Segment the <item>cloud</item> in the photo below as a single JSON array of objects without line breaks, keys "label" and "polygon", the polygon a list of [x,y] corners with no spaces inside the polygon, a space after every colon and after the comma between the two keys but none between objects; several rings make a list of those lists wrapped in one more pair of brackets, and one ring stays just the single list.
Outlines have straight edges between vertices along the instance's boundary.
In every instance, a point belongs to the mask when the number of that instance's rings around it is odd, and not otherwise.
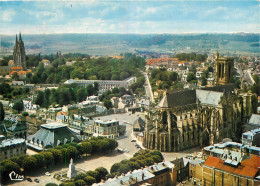
[{"label": "cloud", "polygon": [[12,21],[14,16],[15,16],[15,11],[13,10],[4,10],[4,12],[3,10],[1,14],[0,12],[0,17],[3,21],[7,22],[11,22]]}]

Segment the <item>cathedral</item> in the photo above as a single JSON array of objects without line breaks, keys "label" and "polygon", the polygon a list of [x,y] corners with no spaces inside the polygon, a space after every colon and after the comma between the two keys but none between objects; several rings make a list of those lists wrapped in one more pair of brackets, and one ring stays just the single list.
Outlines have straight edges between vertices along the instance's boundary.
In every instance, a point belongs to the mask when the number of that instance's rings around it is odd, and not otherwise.
[{"label": "cathedral", "polygon": [[21,36],[21,32],[19,35],[19,41],[16,34],[16,39],[14,48],[13,57],[13,61],[12,63],[14,64],[10,64],[10,66],[17,67],[23,67],[24,70],[26,70],[26,57],[24,44]]},{"label": "cathedral", "polygon": [[163,152],[176,152],[198,146],[202,147],[214,144],[221,141],[225,138],[231,138],[237,141],[238,137],[237,134],[239,130],[241,123],[247,119],[252,112],[252,98],[253,94],[249,93],[241,93],[232,83],[234,64],[234,58],[219,58],[218,53],[217,52],[216,67],[216,75],[215,79],[216,85],[215,87],[208,87],[203,89],[187,90],[179,92],[167,93],[162,99],[156,108],[149,112],[146,116],[146,122],[143,143],[144,147],[151,149],[157,149]]}]

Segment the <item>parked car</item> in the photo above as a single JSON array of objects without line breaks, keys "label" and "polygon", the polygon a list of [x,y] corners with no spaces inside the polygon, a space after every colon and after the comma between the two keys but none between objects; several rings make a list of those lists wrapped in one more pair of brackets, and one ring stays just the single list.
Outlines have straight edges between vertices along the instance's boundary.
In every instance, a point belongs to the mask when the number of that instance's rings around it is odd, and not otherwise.
[{"label": "parked car", "polygon": [[26,178],[27,181],[32,182],[32,179],[30,178]]},{"label": "parked car", "polygon": [[41,182],[39,180],[39,179],[38,180],[37,178],[33,180],[37,183]]},{"label": "parked car", "polygon": [[50,176],[52,175],[48,172],[46,172],[45,175]]},{"label": "parked car", "polygon": [[137,141],[133,139],[132,141],[131,139],[131,142],[135,142]]}]

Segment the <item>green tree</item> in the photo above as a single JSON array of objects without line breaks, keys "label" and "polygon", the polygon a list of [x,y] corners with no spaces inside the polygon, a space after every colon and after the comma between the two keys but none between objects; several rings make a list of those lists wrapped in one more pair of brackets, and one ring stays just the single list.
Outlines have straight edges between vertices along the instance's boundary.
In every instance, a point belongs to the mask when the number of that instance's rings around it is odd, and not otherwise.
[{"label": "green tree", "polygon": [[191,82],[192,80],[196,80],[196,75],[193,73],[189,73],[187,77],[187,82]]},{"label": "green tree", "polygon": [[18,100],[20,101],[16,101],[13,106],[13,109],[18,111],[19,113],[24,110],[24,105],[22,100]]},{"label": "green tree", "polygon": [[37,94],[35,101],[35,104],[37,104],[41,106],[41,108],[44,104],[44,92],[42,91],[38,91]]},{"label": "green tree", "polygon": [[77,174],[77,176],[73,179],[76,180],[83,180],[86,176],[86,174],[84,173],[81,173]]},{"label": "green tree", "polygon": [[113,105],[111,101],[106,99],[105,101],[104,99],[104,106],[109,110],[111,108],[113,108]]},{"label": "green tree", "polygon": [[96,182],[95,178],[91,176],[86,176],[84,179],[84,180],[87,185],[91,185]]},{"label": "green tree", "polygon": [[24,112],[23,111],[22,116],[27,117],[25,116],[29,116],[28,112]]},{"label": "green tree", "polygon": [[26,172],[30,172],[35,170],[37,167],[36,168],[37,163],[37,159],[36,158],[32,156],[27,156],[29,157],[24,158],[22,167],[23,167]]},{"label": "green tree", "polygon": [[2,102],[0,100],[0,121],[3,121],[5,117],[5,113]]},{"label": "green tree", "polygon": [[107,169],[103,167],[99,167],[94,170],[98,173],[96,180],[98,182],[102,181],[101,180],[101,179],[105,179],[108,173]]},{"label": "green tree", "polygon": [[92,150],[92,146],[91,143],[87,142],[83,142],[78,145],[80,148],[79,149],[81,150],[78,150],[82,153],[80,154],[91,154]]},{"label": "green tree", "polygon": [[17,80],[19,80],[19,77],[17,73],[18,72],[14,72],[12,76],[12,79]]},{"label": "green tree", "polygon": [[75,186],[85,186],[86,184],[84,180],[80,179],[78,180],[77,180],[73,183],[75,183]]},{"label": "green tree", "polygon": [[46,186],[59,186],[55,183],[48,183],[46,184],[44,185]]}]

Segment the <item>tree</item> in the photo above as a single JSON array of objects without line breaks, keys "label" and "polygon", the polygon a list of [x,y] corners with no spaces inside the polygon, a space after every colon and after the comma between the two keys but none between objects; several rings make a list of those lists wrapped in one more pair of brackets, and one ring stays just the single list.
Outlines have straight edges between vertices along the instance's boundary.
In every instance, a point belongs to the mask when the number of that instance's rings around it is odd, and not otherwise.
[{"label": "tree", "polygon": [[105,179],[108,173],[107,169],[103,167],[99,167],[95,169],[96,173],[97,171],[98,173],[96,181],[99,182],[102,180],[100,179]]},{"label": "tree", "polygon": [[84,180],[80,179],[78,180],[77,180],[73,183],[75,183],[75,186],[85,186],[86,184]]},{"label": "tree", "polygon": [[201,82],[202,86],[208,85],[207,84],[207,80],[204,75],[203,77],[202,75]]},{"label": "tree", "polygon": [[84,173],[81,173],[77,174],[77,176],[73,179],[76,180],[83,180],[86,176],[86,174]]},{"label": "tree", "polygon": [[2,102],[0,102],[0,121],[3,121],[5,117],[5,113]]},{"label": "tree", "polygon": [[43,106],[44,102],[44,92],[42,91],[38,91],[37,94],[37,96],[35,100],[35,104],[37,104],[41,106]]},{"label": "tree", "polygon": [[44,186],[59,186],[55,183],[48,183]]},{"label": "tree", "polygon": [[92,148],[92,147],[91,143],[87,142],[83,142],[78,145],[80,148],[80,150],[78,150],[82,153],[80,154],[91,154]]},{"label": "tree", "polygon": [[104,99],[104,106],[109,110],[111,108],[113,108],[113,105],[111,101],[106,99],[105,101]]},{"label": "tree", "polygon": [[22,100],[18,101],[16,101],[13,106],[13,109],[18,111],[19,112],[23,111],[24,109],[24,105]]},{"label": "tree", "polygon": [[19,80],[19,77],[17,73],[18,72],[14,72],[12,76],[12,79],[17,80]]},{"label": "tree", "polygon": [[27,117],[25,116],[29,116],[28,112],[24,112],[23,111],[22,116]]},{"label": "tree", "polygon": [[96,182],[95,178],[91,176],[86,176],[84,179],[84,180],[87,185],[91,185]]},{"label": "tree", "polygon": [[27,156],[29,157],[24,158],[22,167],[23,167],[26,172],[29,172],[34,170],[38,167],[36,166],[37,164],[37,160],[36,158],[32,156]]},{"label": "tree", "polygon": [[187,82],[191,82],[192,80],[196,80],[196,75],[193,73],[189,73],[187,77]]}]

